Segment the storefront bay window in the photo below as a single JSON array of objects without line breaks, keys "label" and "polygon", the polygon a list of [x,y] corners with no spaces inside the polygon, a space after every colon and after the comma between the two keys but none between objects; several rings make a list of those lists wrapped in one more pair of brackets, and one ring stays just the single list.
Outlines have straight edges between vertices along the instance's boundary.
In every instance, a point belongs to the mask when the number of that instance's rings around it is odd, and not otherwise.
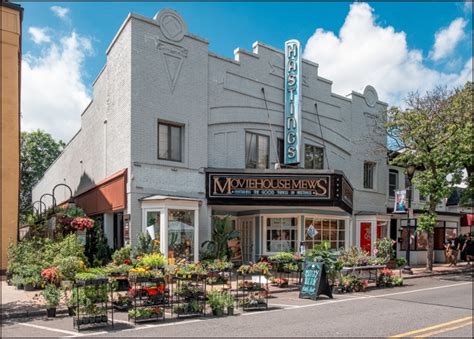
[{"label": "storefront bay window", "polygon": [[194,219],[194,211],[184,210],[178,210],[170,209],[168,212],[168,256],[172,258],[176,257],[179,258],[184,258],[190,261],[194,261],[194,236],[195,230]]},{"label": "storefront bay window", "polygon": [[282,218],[271,217],[266,219],[266,253],[289,252],[295,252],[297,248],[297,222],[298,218],[294,217]]},{"label": "storefront bay window", "polygon": [[169,258],[184,259],[191,262],[198,260],[198,240],[199,200],[174,197],[160,196],[151,196],[142,200],[142,220],[143,224],[142,231],[148,233],[153,232],[155,239],[160,241],[160,251]]},{"label": "storefront bay window", "polygon": [[332,249],[336,249],[345,247],[345,220],[305,217],[305,229],[304,240],[306,249],[311,249],[315,245],[319,244],[323,241],[329,241],[330,245]]},{"label": "storefront bay window", "polygon": [[158,211],[147,211],[146,214],[146,220],[147,232],[149,232],[148,229],[152,230],[152,234],[154,234],[154,239],[158,241],[160,241],[160,233],[161,231],[160,226],[161,222],[160,217],[160,212]]},{"label": "storefront bay window", "polygon": [[434,250],[444,250],[444,243],[450,239],[458,237],[458,223],[456,222],[442,221],[438,221],[435,226],[434,231]]}]

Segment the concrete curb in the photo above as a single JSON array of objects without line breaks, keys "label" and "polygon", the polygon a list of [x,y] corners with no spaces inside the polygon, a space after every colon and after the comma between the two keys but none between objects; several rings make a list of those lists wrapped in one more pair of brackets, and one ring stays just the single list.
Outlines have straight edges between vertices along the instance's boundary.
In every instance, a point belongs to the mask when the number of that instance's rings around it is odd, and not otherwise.
[{"label": "concrete curb", "polygon": [[416,274],[410,275],[403,275],[403,279],[412,279],[430,277],[435,276],[448,275],[452,274],[469,273],[473,273],[474,269],[472,268],[468,268],[464,269],[459,269],[446,271],[442,271],[427,273]]},{"label": "concrete curb", "polygon": [[[42,317],[47,315],[45,309],[40,309],[42,310],[25,311],[9,312],[2,312],[1,314],[1,318],[4,319],[25,318]],[[66,309],[57,309],[56,311],[56,315],[61,314],[68,314],[68,310]]]}]

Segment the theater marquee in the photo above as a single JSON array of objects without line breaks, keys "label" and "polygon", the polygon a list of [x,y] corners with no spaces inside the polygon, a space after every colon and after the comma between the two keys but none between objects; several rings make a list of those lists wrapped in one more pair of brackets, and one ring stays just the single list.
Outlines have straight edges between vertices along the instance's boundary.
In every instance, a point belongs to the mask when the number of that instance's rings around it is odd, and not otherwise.
[{"label": "theater marquee", "polygon": [[[216,172],[208,171],[206,178],[206,195],[210,205],[240,204],[261,205],[276,204],[274,205],[337,206],[343,204],[346,210],[352,208],[352,189],[342,174],[336,173],[325,174],[289,173],[250,173],[246,171],[242,173],[234,172]],[[341,193],[344,188],[345,194]]]}]

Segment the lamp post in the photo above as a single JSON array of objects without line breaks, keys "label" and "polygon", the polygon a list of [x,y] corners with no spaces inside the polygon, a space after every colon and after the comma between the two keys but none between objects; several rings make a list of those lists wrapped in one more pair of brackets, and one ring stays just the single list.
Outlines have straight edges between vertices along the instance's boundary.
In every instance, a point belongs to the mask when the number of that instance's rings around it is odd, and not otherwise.
[{"label": "lamp post", "polygon": [[410,239],[410,217],[411,211],[412,189],[412,180],[416,167],[413,165],[409,165],[406,167],[405,174],[407,175],[408,183],[408,187],[406,188],[407,192],[408,206],[407,216],[408,216],[407,220],[406,233],[407,240],[406,251],[406,264],[403,269],[403,273],[408,274],[413,274],[412,270],[410,266],[410,246],[411,248]]}]

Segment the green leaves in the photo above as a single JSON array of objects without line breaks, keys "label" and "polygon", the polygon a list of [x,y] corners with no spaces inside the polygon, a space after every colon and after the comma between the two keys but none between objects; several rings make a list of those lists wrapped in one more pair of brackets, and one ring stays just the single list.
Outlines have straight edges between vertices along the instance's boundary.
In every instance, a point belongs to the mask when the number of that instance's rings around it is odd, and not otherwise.
[{"label": "green leaves", "polygon": [[51,135],[40,130],[30,132],[21,132],[20,143],[20,213],[23,221],[28,212],[31,204],[31,192],[33,187],[41,178],[48,168],[59,155],[62,151],[65,145],[62,141],[56,142]]}]

